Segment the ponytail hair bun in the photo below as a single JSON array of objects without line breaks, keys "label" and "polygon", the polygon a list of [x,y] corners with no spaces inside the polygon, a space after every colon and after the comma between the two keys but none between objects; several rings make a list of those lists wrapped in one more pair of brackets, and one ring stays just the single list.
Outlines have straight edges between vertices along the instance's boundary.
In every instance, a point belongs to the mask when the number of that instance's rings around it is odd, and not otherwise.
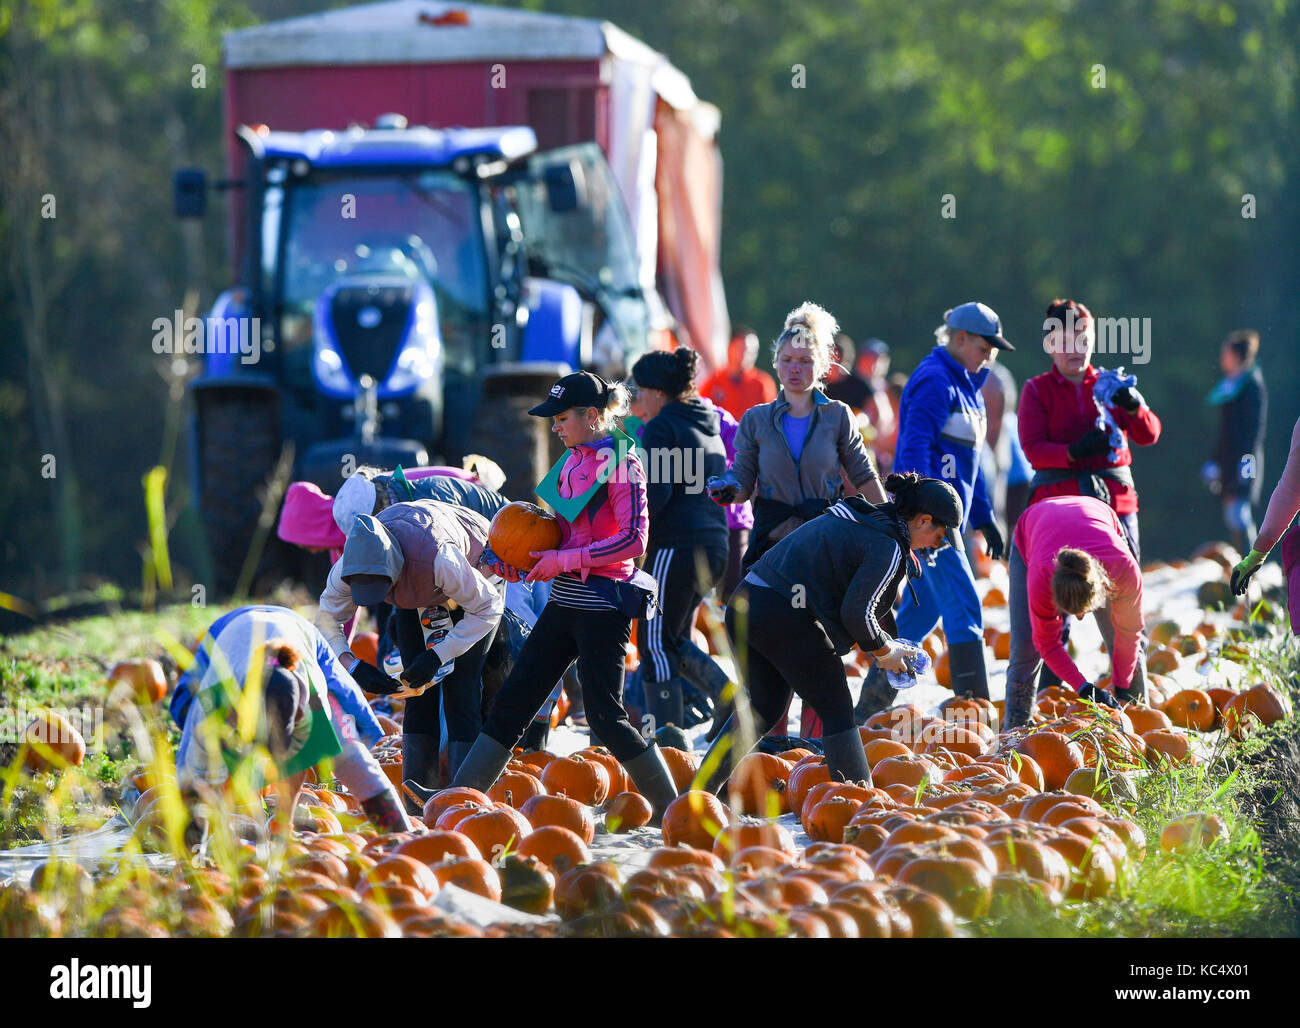
[{"label": "ponytail hair bun", "polygon": [[1113,590],[1113,586],[1104,568],[1098,560],[1084,551],[1066,546],[1057,552],[1051,583],[1054,602],[1062,612],[1075,616],[1080,616],[1104,606]]},{"label": "ponytail hair bun", "polygon": [[783,331],[776,341],[773,354],[774,365],[779,360],[781,352],[787,345],[807,351],[813,360],[815,384],[820,388],[834,360],[835,338],[839,330],[839,323],[827,310],[808,300],[787,314]]},{"label": "ponytail hair bun", "polygon": [[884,484],[885,490],[896,497],[902,497],[914,491],[920,485],[920,477],[915,471],[905,473],[890,473],[886,478]]},{"label": "ponytail hair bun", "polygon": [[297,649],[283,639],[270,640],[266,645],[268,663],[274,666],[282,668],[288,671],[293,671],[301,661],[301,656]]},{"label": "ponytail hair bun", "polygon": [[682,346],[674,351],[655,350],[645,354],[633,365],[632,378],[639,387],[659,390],[666,394],[671,401],[693,393],[700,357],[699,353],[689,346]]}]

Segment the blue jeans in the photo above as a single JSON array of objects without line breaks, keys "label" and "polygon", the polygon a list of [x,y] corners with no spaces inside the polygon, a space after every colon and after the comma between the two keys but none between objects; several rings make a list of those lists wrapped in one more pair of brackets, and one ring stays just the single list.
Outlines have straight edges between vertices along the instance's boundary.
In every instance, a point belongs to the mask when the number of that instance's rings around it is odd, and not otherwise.
[{"label": "blue jeans", "polygon": [[948,646],[964,642],[983,641],[982,609],[971,569],[964,552],[959,548],[948,546],[936,552],[934,566],[923,565],[923,576],[911,581],[921,605],[915,605],[907,584],[902,587],[896,620],[900,638],[919,643],[942,621]]}]

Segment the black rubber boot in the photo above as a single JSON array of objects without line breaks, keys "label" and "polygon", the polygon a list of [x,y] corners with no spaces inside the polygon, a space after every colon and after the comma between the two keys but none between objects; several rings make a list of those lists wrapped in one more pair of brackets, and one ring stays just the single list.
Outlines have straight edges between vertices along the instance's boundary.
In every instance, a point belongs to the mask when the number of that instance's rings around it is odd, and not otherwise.
[{"label": "black rubber boot", "polygon": [[1020,727],[1029,723],[1033,712],[1035,697],[1034,683],[1032,678],[1024,682],[1008,682],[1006,690],[1005,714],[1001,730],[1006,730]]},{"label": "black rubber boot", "polygon": [[[436,791],[440,786],[438,768],[440,739],[437,735],[419,734],[402,734],[402,778],[404,783],[410,782],[426,791]],[[417,815],[422,813],[422,809],[404,788],[404,799],[408,813]]]},{"label": "black rubber boot", "polygon": [[955,696],[970,695],[977,698],[989,699],[984,652],[985,647],[982,641],[971,641],[949,645],[948,652],[951,686]]},{"label": "black rubber boot", "polygon": [[856,727],[843,732],[823,736],[823,747],[827,765],[830,767],[832,779],[840,778],[850,782],[864,781],[869,786],[871,781],[870,767],[866,759],[860,733]]},{"label": "black rubber boot", "polygon": [[642,680],[646,703],[646,711],[652,718],[652,726],[654,730],[669,724],[684,727],[685,720],[683,702],[682,678],[674,677],[668,681],[657,683]]},{"label": "black rubber boot", "polygon": [[709,695],[716,705],[731,680],[726,673],[707,653],[690,641],[685,641],[678,648],[678,673],[692,684]]},{"label": "black rubber boot", "polygon": [[512,751],[487,735],[481,733],[472,745],[462,761],[456,774],[451,783],[451,787],[466,787],[478,789],[485,792],[494,784],[511,758]]},{"label": "black rubber boot", "polygon": [[[714,760],[718,761],[717,766],[702,786],[704,790],[717,794],[725,787],[735,765],[747,753],[736,753],[735,748],[735,738],[736,720],[734,714],[724,723],[701,762],[701,767],[709,767]],[[767,733],[757,732],[756,741]]]},{"label": "black rubber boot", "polygon": [[473,745],[473,742],[449,741],[447,745],[448,765],[448,779],[454,779],[460,767]]},{"label": "black rubber boot", "polygon": [[678,792],[669,768],[658,745],[652,743],[643,753],[623,763],[623,767],[639,791],[652,805],[652,825],[659,826],[665,809],[677,797]]},{"label": "black rubber boot", "polygon": [[854,709],[855,722],[859,725],[864,724],[872,715],[891,708],[897,696],[897,690],[890,686],[885,673],[876,664],[869,669],[864,680],[859,698]]}]

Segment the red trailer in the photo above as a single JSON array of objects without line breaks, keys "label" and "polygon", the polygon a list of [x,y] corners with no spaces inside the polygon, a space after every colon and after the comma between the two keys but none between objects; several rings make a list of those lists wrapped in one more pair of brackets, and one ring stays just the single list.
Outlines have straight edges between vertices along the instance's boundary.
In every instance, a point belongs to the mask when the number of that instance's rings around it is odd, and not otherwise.
[{"label": "red trailer", "polygon": [[[686,77],[657,52],[605,21],[434,0],[387,0],[230,32],[224,42],[229,175],[241,174],[237,127],[264,124],[275,130],[342,129],[353,123],[369,125],[388,111],[405,115],[411,124],[438,127],[531,126],[542,148],[595,140],[607,156],[629,212],[645,287],[658,289],[709,367],[724,363],[729,326],[719,266],[722,169],[716,139],[720,121],[718,109],[696,98]],[[233,217],[232,255],[239,261],[241,217]]]}]

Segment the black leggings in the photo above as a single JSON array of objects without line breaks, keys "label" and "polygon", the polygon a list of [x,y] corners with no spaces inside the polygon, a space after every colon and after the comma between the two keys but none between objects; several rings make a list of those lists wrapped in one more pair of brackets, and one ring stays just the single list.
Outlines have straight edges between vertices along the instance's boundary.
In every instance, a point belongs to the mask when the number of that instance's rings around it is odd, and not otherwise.
[{"label": "black leggings", "polygon": [[852,702],[843,663],[822,625],[806,609],[793,607],[790,598],[777,590],[742,581],[726,610],[726,625],[756,717],[758,735],[764,735],[781,722],[795,693],[822,718],[824,734],[833,735],[855,727]]},{"label": "black leggings", "polygon": [[[403,733],[440,736],[439,708],[441,703],[447,726],[448,741],[470,743],[478,736],[482,719],[481,711],[483,694],[482,673],[486,655],[496,635],[496,627],[468,650],[455,658],[455,667],[440,683],[432,686],[421,695],[406,700]],[[394,610],[389,622],[389,631],[395,636],[402,658],[403,666],[408,667],[426,649],[418,610],[399,608]],[[463,614],[458,610],[452,612],[453,623],[459,621]]]},{"label": "black leggings", "polygon": [[528,638],[512,671],[498,693],[482,731],[505,747],[513,749],[554,687],[575,659],[587,721],[592,733],[622,763],[644,753],[647,743],[629,720],[623,701],[625,647],[631,635],[631,619],[613,610],[581,610],[547,602]]},{"label": "black leggings", "polygon": [[637,635],[644,680],[649,684],[666,683],[677,676],[678,651],[683,642],[690,640],[696,610],[726,569],[727,553],[720,549],[712,551],[690,547],[651,548],[647,551],[644,568],[658,582],[661,613],[655,619],[639,621]]}]

